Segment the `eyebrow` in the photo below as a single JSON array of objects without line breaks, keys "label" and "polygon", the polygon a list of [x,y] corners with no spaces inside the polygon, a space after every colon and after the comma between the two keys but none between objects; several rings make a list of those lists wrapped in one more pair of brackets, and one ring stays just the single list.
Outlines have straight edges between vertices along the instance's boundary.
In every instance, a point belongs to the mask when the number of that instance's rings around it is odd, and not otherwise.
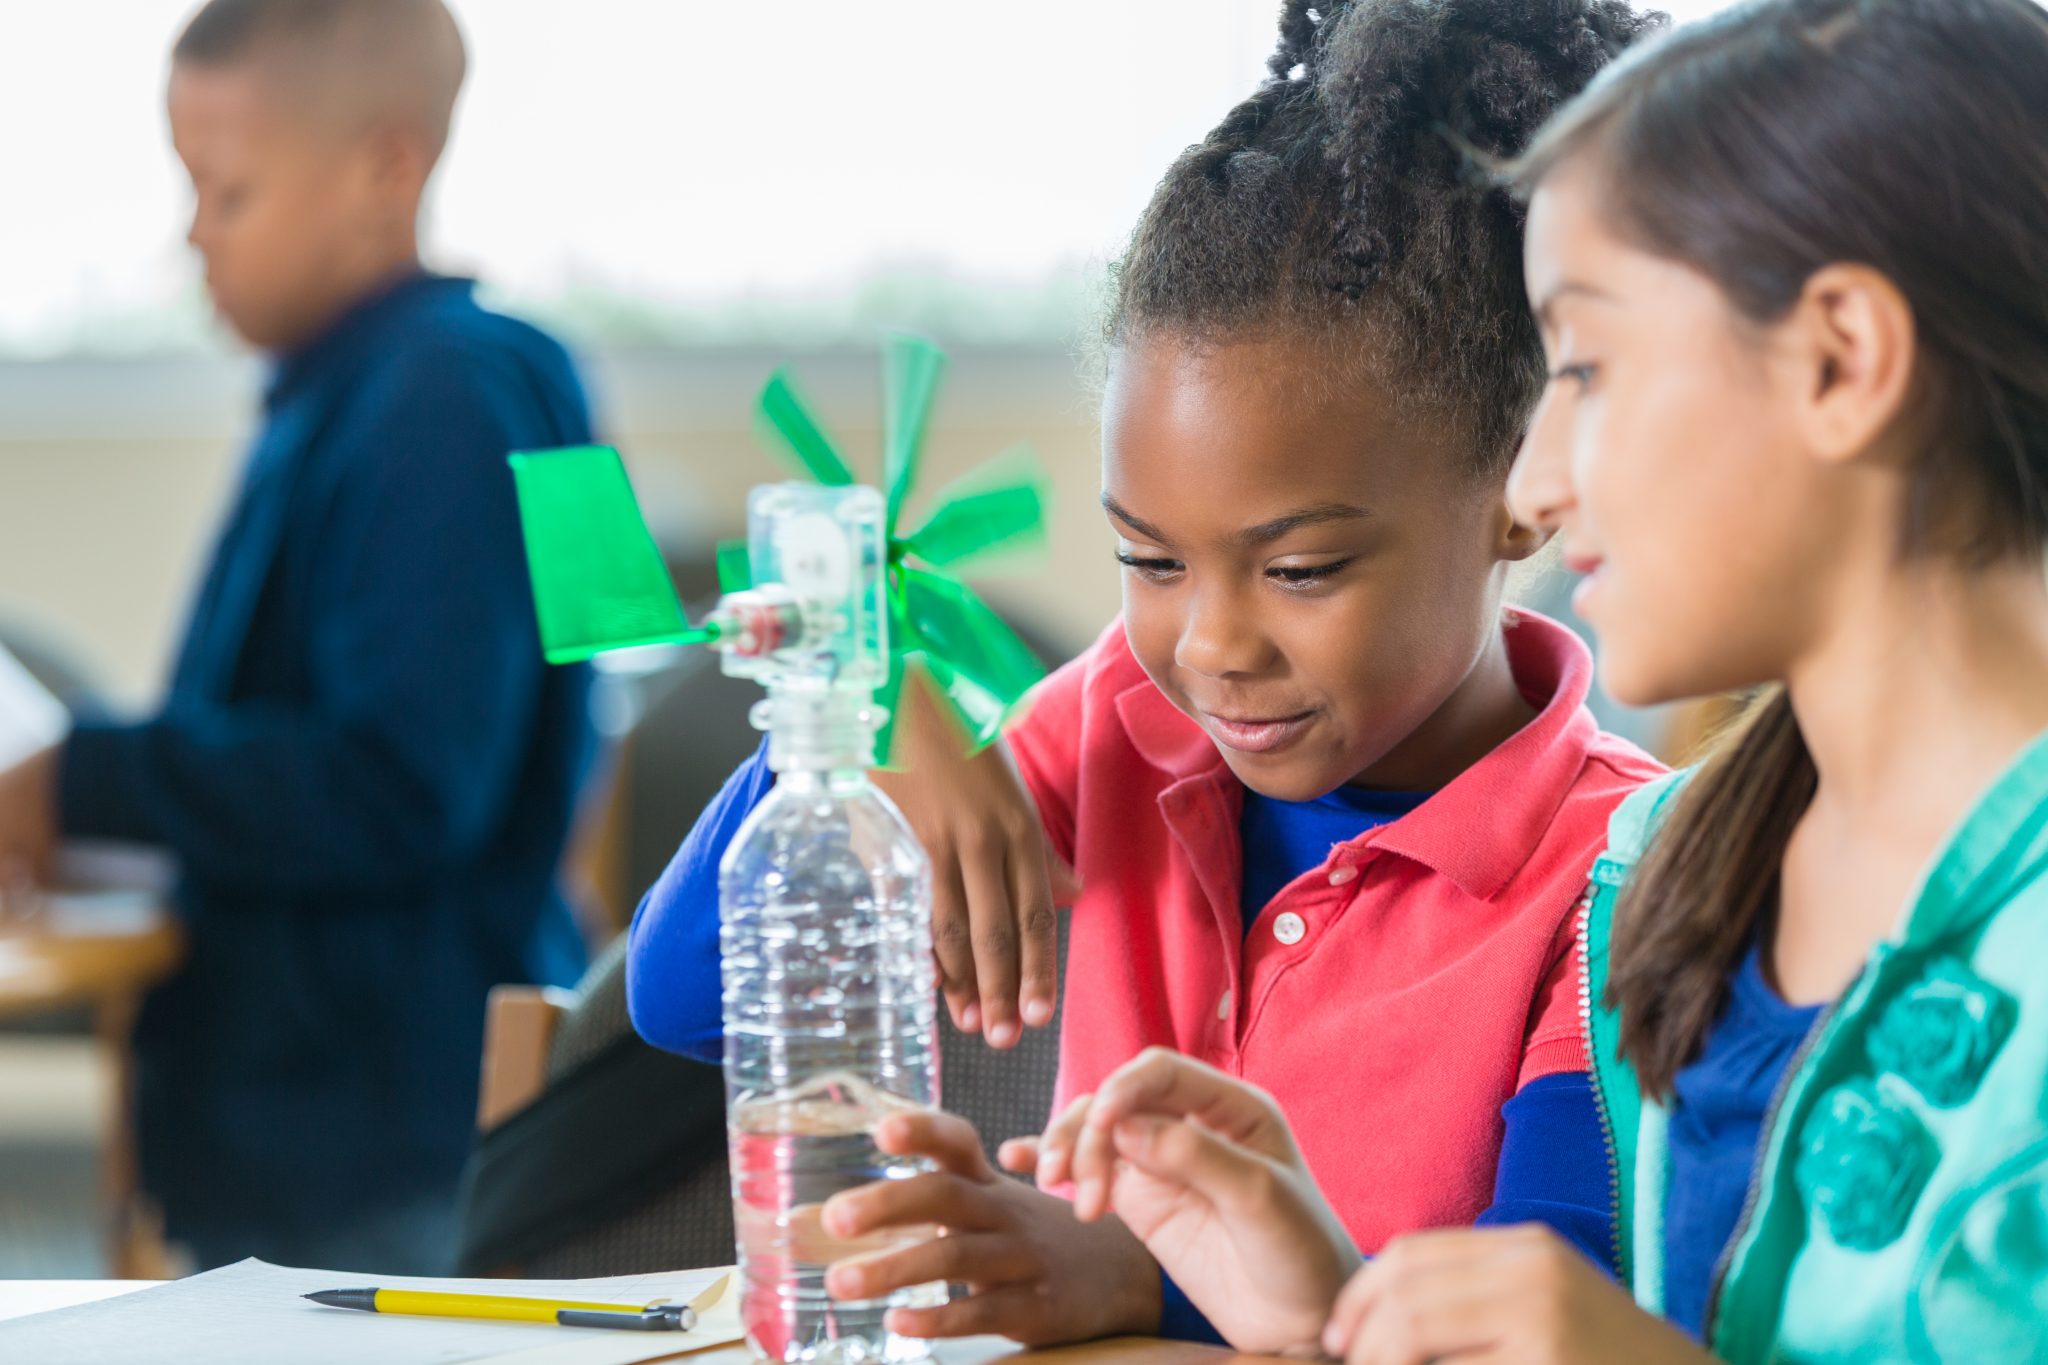
[{"label": "eyebrow", "polygon": [[[1372,515],[1368,508],[1337,502],[1324,502],[1309,505],[1273,519],[1239,530],[1233,538],[1249,547],[1267,544],[1299,529],[1309,526],[1366,519]],[[1162,545],[1170,545],[1173,541],[1158,528],[1131,513],[1106,492],[1101,497],[1101,504],[1109,515],[1146,537]]]},{"label": "eyebrow", "polygon": [[1556,304],[1563,298],[1575,296],[1606,302],[1613,302],[1613,296],[1590,285],[1573,281],[1566,281],[1555,288],[1536,306],[1535,315],[1546,326],[1553,325],[1553,313]]}]

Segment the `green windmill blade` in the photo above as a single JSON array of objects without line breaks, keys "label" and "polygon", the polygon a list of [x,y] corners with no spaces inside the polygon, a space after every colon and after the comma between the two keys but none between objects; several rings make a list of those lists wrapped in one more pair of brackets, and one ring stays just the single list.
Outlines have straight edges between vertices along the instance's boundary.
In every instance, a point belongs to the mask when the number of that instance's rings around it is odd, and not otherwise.
[{"label": "green windmill blade", "polygon": [[718,585],[721,593],[733,593],[748,590],[752,585],[752,573],[749,544],[746,540],[722,541],[715,548],[715,566]]},{"label": "green windmill blade", "polygon": [[855,481],[850,469],[813,414],[809,404],[800,396],[785,368],[772,375],[759,397],[757,408],[761,422],[803,471],[819,482],[831,486],[847,486]]},{"label": "green windmill blade", "polygon": [[549,663],[577,663],[604,651],[652,644],[705,642],[714,633],[688,625],[659,551],[641,515],[622,461],[610,447],[583,446],[510,455],[542,646]]},{"label": "green windmill blade", "polygon": [[931,405],[944,365],[944,354],[923,339],[900,335],[891,338],[884,354],[884,405],[883,416],[886,525],[889,536],[894,539],[901,510],[914,483],[921,460],[923,439]]},{"label": "green windmill blade", "polygon": [[[1045,478],[1034,457],[1021,448],[997,457],[946,488],[914,534],[899,535],[898,520],[916,485],[926,424],[944,366],[943,353],[914,336],[891,337],[884,354],[884,466],[891,642],[888,676],[874,696],[888,716],[878,737],[878,752],[893,760],[895,722],[910,664],[916,663],[932,678],[977,750],[993,740],[1016,702],[1045,672],[1023,641],[964,584],[937,570],[967,563],[985,554],[1018,547],[1043,534]],[[855,476],[786,372],[778,370],[763,389],[757,411],[770,442],[813,478],[830,485],[850,484]]]},{"label": "green windmill blade", "polygon": [[954,482],[936,496],[934,510],[918,529],[901,538],[905,551],[935,567],[954,567],[985,556],[1043,542],[1046,481],[1042,467],[1029,447],[1019,445],[994,458]]},{"label": "green windmill blade", "polygon": [[903,621],[912,647],[920,653],[959,714],[975,747],[984,747],[998,736],[1002,723],[1028,690],[1045,676],[1044,667],[1021,638],[966,585],[948,576],[905,565],[901,571]]}]

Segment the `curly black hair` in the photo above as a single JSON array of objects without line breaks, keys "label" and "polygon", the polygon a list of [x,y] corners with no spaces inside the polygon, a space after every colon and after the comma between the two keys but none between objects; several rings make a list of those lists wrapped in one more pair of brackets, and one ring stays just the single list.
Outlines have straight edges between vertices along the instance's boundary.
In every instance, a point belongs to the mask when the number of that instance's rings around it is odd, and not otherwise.
[{"label": "curly black hair", "polygon": [[1621,0],[1285,0],[1265,81],[1167,171],[1116,267],[1105,339],[1113,350],[1138,334],[1163,334],[1198,343],[1256,330],[1301,329],[1332,347],[1333,364],[1363,366],[1389,390],[1452,423],[1471,444],[1475,471],[1501,471],[1510,460],[1544,380],[1540,342],[1525,303],[1521,261],[1522,207],[1489,168],[1522,150],[1541,123],[1624,47],[1665,20]]}]

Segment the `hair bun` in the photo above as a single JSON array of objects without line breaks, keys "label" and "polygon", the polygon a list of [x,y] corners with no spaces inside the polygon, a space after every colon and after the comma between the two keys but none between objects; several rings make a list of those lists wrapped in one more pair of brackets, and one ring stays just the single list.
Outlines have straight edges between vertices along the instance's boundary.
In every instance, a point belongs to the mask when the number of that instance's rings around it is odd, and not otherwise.
[{"label": "hair bun", "polygon": [[1564,100],[1582,88],[1615,53],[1665,16],[1637,11],[1624,0],[1357,0],[1323,9],[1292,0],[1282,20],[1282,38],[1275,65],[1291,53],[1314,87],[1329,134],[1325,152],[1342,187],[1344,208],[1338,253],[1360,273],[1354,280],[1333,280],[1332,287],[1347,292],[1369,286],[1384,261],[1404,244],[1390,239],[1384,225],[1410,221],[1410,200],[1472,179],[1474,151],[1486,159],[1516,154]]}]

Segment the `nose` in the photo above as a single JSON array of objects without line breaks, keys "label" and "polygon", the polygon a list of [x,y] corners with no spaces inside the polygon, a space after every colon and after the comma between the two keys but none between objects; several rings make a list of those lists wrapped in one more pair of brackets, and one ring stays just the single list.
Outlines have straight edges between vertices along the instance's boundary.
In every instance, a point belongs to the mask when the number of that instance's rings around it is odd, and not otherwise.
[{"label": "nose", "polygon": [[1539,404],[1510,471],[1507,489],[1508,505],[1516,521],[1524,526],[1549,530],[1557,529],[1574,502],[1569,444],[1561,410],[1548,393]]},{"label": "nose", "polygon": [[1210,590],[1191,594],[1175,652],[1175,664],[1194,673],[1213,678],[1258,672],[1270,658],[1271,644],[1257,628],[1254,615],[1242,598],[1242,593],[1232,587],[1220,585]]}]

